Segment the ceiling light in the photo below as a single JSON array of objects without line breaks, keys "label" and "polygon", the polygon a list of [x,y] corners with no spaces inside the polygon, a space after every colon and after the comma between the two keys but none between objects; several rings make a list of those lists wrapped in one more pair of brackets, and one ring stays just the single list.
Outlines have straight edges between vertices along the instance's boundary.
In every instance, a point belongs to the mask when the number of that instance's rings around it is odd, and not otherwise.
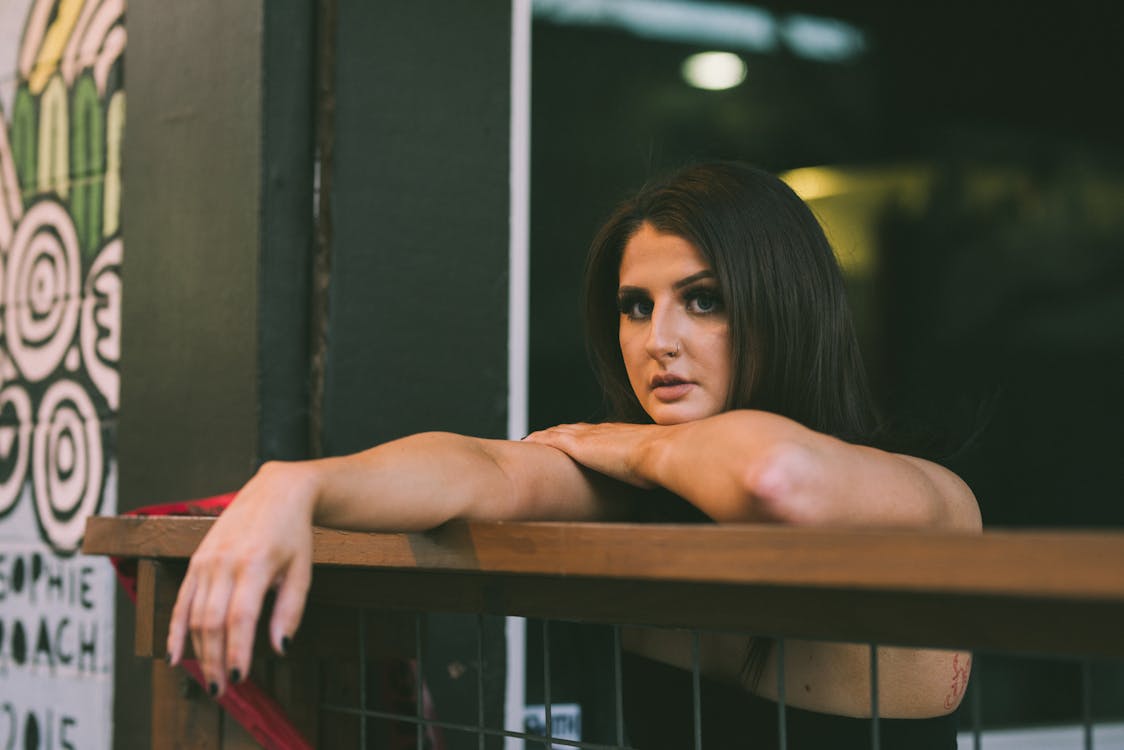
[{"label": "ceiling light", "polygon": [[709,90],[723,90],[735,87],[744,81],[746,74],[746,64],[739,56],[728,52],[705,52],[692,55],[686,59],[682,66],[682,74],[687,83],[694,87]]}]

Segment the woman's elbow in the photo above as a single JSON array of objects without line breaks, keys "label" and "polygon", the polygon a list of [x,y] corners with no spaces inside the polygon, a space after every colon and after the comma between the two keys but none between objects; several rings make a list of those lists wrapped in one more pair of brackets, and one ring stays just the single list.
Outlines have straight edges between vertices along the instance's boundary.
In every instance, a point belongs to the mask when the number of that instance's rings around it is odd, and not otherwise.
[{"label": "woman's elbow", "polygon": [[812,449],[795,442],[780,442],[753,459],[744,469],[742,491],[744,496],[746,520],[797,525],[814,525],[822,520],[810,492],[816,471],[817,464]]}]

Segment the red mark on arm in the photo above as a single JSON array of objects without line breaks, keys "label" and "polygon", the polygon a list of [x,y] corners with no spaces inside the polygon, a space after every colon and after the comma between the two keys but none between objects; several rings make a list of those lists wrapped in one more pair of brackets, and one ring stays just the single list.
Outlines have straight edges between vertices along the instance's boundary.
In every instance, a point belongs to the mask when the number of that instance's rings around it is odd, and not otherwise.
[{"label": "red mark on arm", "polygon": [[962,663],[960,659],[960,654],[953,654],[953,675],[949,691],[945,698],[944,707],[951,711],[959,704],[967,688],[971,667],[971,656],[966,656]]}]

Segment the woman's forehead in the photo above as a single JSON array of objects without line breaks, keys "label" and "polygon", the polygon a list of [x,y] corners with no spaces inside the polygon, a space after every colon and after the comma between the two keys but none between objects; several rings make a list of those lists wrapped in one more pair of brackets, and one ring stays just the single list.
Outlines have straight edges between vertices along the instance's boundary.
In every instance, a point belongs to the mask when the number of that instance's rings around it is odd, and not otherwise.
[{"label": "woman's forehead", "polygon": [[677,280],[704,270],[713,270],[710,264],[702,253],[693,243],[678,235],[659,231],[645,222],[633,235],[626,244],[622,253],[619,271],[619,284],[644,286],[666,279]]}]

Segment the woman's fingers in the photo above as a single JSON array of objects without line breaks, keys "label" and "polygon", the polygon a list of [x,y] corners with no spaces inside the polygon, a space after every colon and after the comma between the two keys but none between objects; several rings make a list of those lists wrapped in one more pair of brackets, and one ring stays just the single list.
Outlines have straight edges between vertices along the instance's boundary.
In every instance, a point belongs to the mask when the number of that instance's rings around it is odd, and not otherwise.
[{"label": "woman's fingers", "polygon": [[555,426],[528,435],[525,440],[549,446],[565,453],[573,460],[587,468],[618,480],[643,488],[653,487],[653,482],[637,473],[636,467],[643,455],[645,440],[653,435],[654,426],[611,423],[594,424],[576,423]]},{"label": "woman's fingers", "polygon": [[[216,696],[224,692],[227,685],[241,682],[250,673],[255,632],[265,595],[275,577],[273,567],[259,556],[237,563],[228,555],[206,562],[198,562],[190,568],[176,601],[169,626],[168,651],[171,664],[178,664],[183,658],[185,636],[190,635],[195,657],[199,662],[209,691]],[[275,650],[282,654],[286,642],[299,625],[311,575],[309,562],[310,552],[305,552],[292,562],[279,590],[271,620],[270,634]]]},{"label": "woman's fingers", "polygon": [[215,697],[224,690],[227,672],[225,663],[226,645],[226,621],[233,584],[233,577],[221,565],[216,575],[210,576],[205,597],[197,596],[191,619],[193,641],[196,648],[196,657],[200,663],[210,694]]},{"label": "woman's fingers", "polygon": [[202,619],[209,592],[209,582],[206,576],[197,574],[197,579],[194,596],[192,598],[187,620],[187,625],[193,653],[196,660],[201,660],[203,651]]},{"label": "woman's fingers", "polygon": [[182,660],[185,640],[188,634],[189,617],[196,588],[196,579],[190,569],[180,587],[171,616],[167,641],[167,651],[169,664],[176,665]]},{"label": "woman's fingers", "polygon": [[244,565],[230,595],[225,622],[225,676],[232,685],[243,680],[250,673],[255,632],[265,594],[271,579],[268,569],[258,561]]},{"label": "woman's fingers", "polygon": [[534,432],[528,435],[524,440],[549,446],[561,450],[567,453],[571,452],[567,448],[572,446],[572,442],[573,430],[567,429],[569,425],[561,425],[554,427]]},{"label": "woman's fingers", "polygon": [[310,550],[305,550],[303,554],[297,555],[282,581],[277,593],[270,623],[270,639],[276,653],[286,655],[290,641],[300,624],[311,578]]}]

